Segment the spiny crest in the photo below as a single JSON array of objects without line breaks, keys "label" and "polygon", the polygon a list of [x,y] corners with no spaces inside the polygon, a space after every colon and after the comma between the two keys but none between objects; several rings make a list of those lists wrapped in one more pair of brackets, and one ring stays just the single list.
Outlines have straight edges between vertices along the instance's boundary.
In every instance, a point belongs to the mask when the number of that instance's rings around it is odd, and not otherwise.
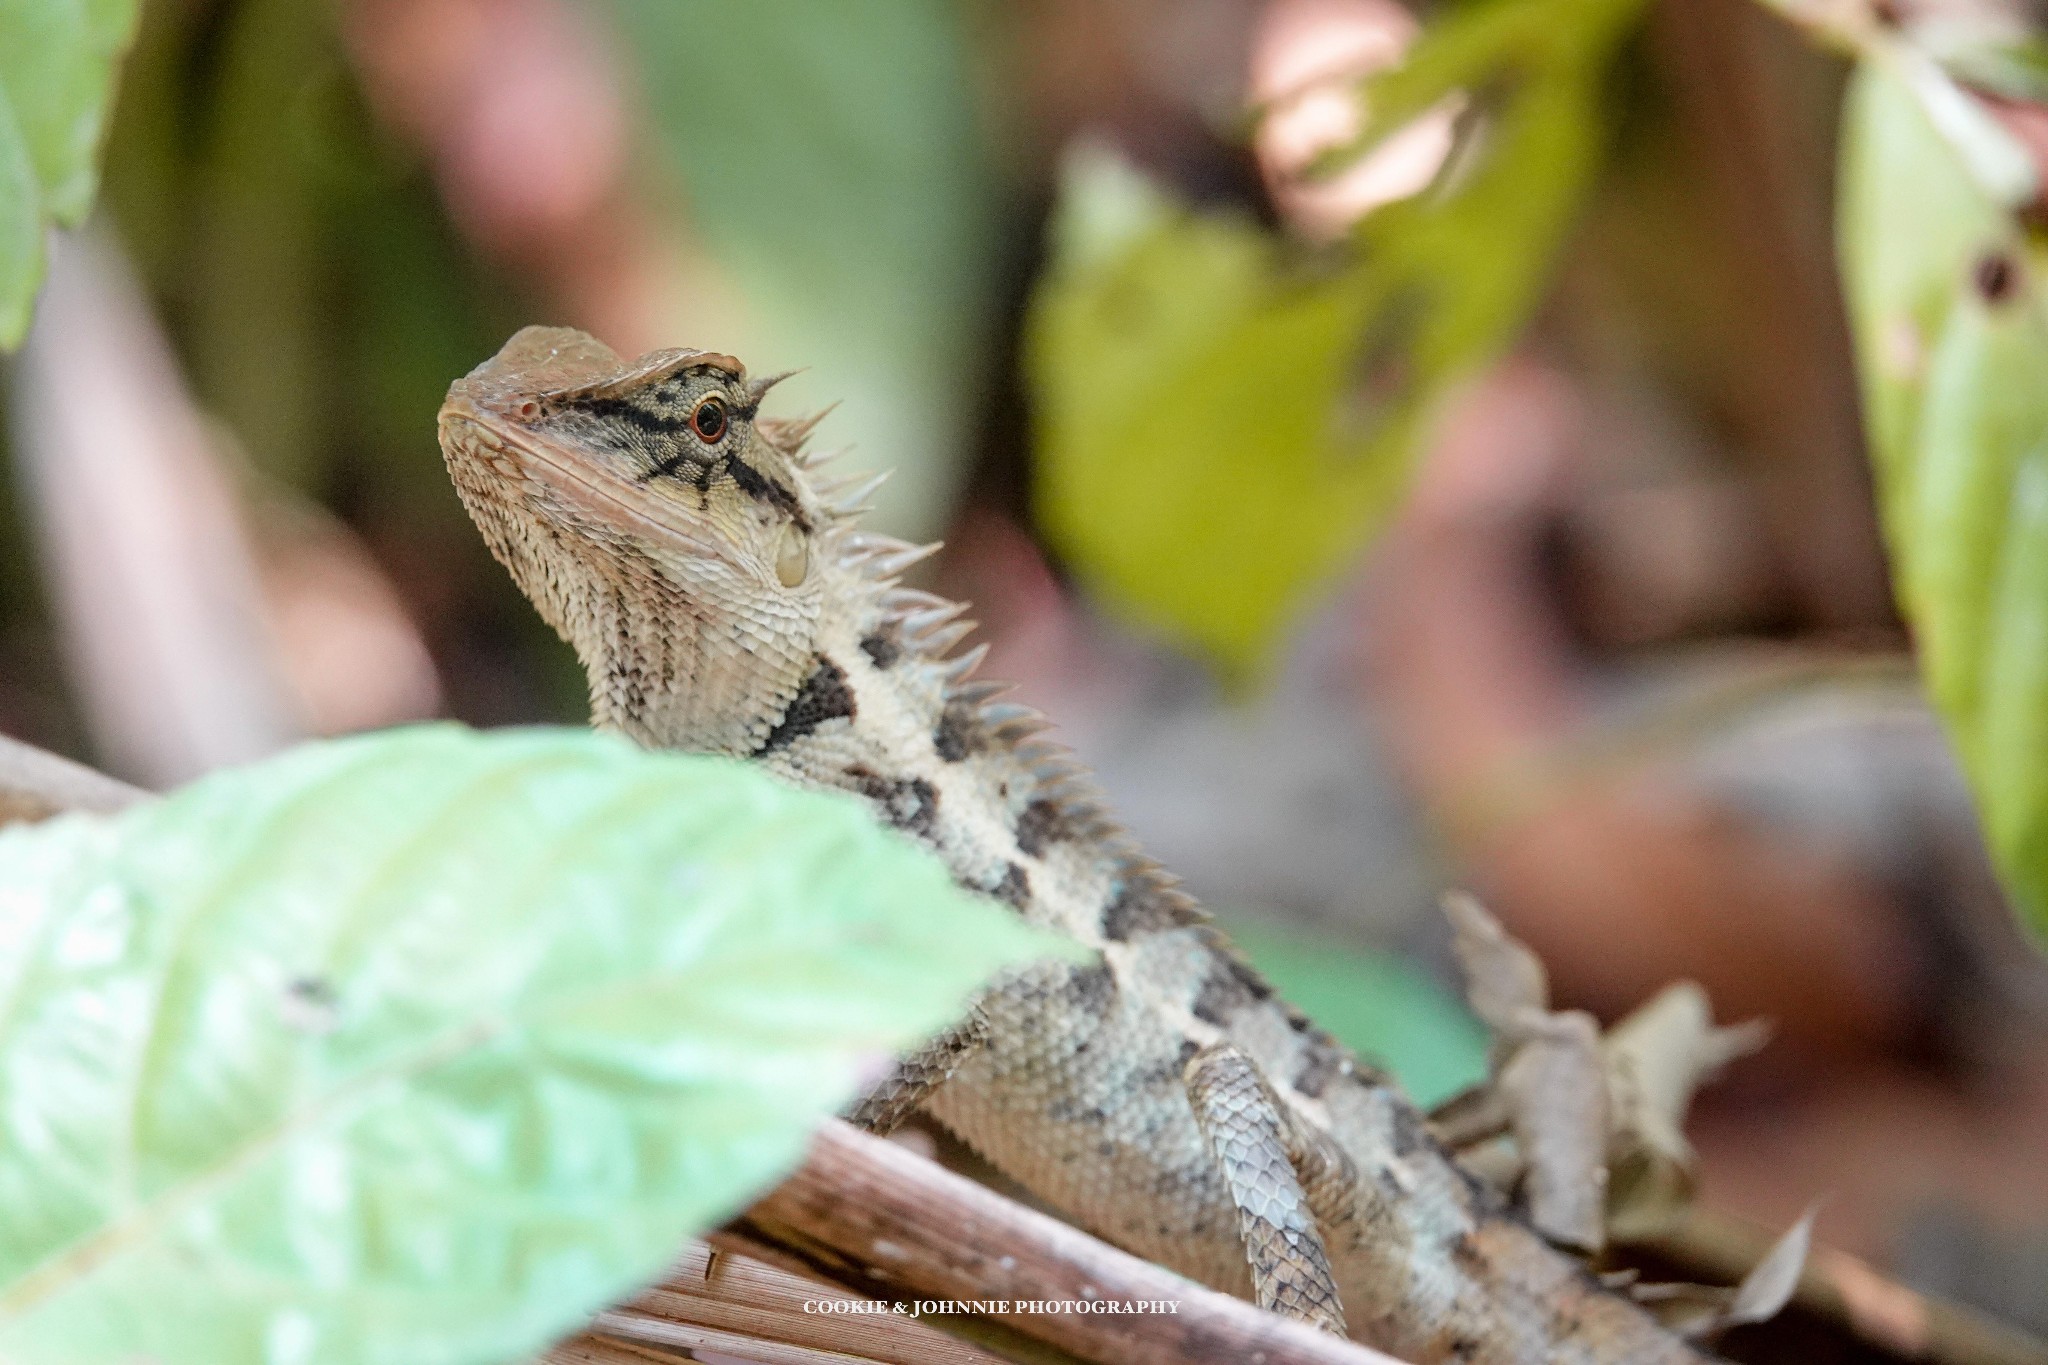
[{"label": "spiny crest", "polygon": [[972,677],[990,650],[985,642],[956,655],[951,653],[977,626],[962,618],[969,605],[900,584],[900,575],[942,548],[939,542],[920,545],[853,527],[887,474],[821,481],[815,472],[845,449],[812,454],[808,444],[831,407],[799,419],[762,419],[758,432],[785,454],[828,515],[834,563],[863,582],[881,608],[879,628],[903,656],[936,678],[944,706],[966,710],[980,734],[999,746],[1030,775],[1033,801],[1050,804],[1068,838],[1085,842],[1118,864],[1127,898],[1146,907],[1147,926],[1204,924],[1209,918],[1161,865],[1146,857],[1111,814],[1084,766],[1063,746],[1042,737],[1052,723],[1038,710],[1003,699],[1012,685]]}]

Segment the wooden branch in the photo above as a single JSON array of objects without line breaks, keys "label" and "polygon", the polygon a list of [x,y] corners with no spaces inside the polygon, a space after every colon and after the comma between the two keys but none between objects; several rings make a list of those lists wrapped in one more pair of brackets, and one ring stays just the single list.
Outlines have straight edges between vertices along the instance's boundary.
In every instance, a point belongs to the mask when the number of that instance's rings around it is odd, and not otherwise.
[{"label": "wooden branch", "polygon": [[14,739],[0,735],[0,825],[44,819],[69,810],[114,812],[148,797],[149,793],[89,768]]},{"label": "wooden branch", "polygon": [[[2048,1365],[2048,1343],[1975,1310],[1924,1295],[1882,1274],[1864,1261],[1837,1250],[1817,1246],[1813,1252],[1791,1304],[1893,1358],[1936,1365]],[[1742,1220],[1694,1206],[1667,1232],[1632,1243],[1669,1263],[1680,1276],[1709,1282],[1730,1283],[1740,1279],[1771,1245],[1772,1234]]]},{"label": "wooden branch", "polygon": [[[819,1132],[802,1167],[744,1215],[739,1227],[789,1249],[812,1267],[898,1298],[980,1301],[987,1310],[975,1314],[1078,1357],[1111,1365],[1167,1365],[1180,1362],[1262,1362],[1267,1365],[1399,1365],[1392,1357],[1279,1317],[1123,1252],[1047,1215],[1031,1210],[899,1146],[832,1120]],[[1084,1306],[1160,1305],[1163,1312],[1088,1311]]]},{"label": "wooden branch", "polygon": [[556,1365],[568,1365],[578,1358],[563,1352],[595,1342],[625,1343],[656,1358],[674,1359],[676,1350],[711,1350],[747,1359],[794,1365],[857,1360],[883,1365],[999,1365],[1006,1357],[988,1352],[911,1315],[888,1311],[889,1305],[806,1274],[794,1274],[755,1256],[694,1241],[660,1283],[626,1304],[596,1316],[587,1335],[558,1348],[548,1359]]}]

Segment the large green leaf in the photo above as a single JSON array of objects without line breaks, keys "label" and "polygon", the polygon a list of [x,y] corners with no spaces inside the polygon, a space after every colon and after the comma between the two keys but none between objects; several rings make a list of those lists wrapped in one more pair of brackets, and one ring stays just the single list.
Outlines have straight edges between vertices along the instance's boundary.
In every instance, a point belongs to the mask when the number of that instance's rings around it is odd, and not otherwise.
[{"label": "large green leaf", "polygon": [[1004,912],[955,889],[937,860],[880,827],[851,799],[793,791],[734,761],[647,753],[577,730],[478,735],[433,726],[304,748],[111,819],[76,817],[0,837],[0,1360],[30,1362],[488,1362],[527,1353],[656,1272],[687,1233],[730,1213],[798,1158],[810,1125],[850,1098],[859,1068],[943,1025],[978,980],[1045,943]]},{"label": "large green leaf", "polygon": [[1189,211],[1098,152],[1073,161],[1055,227],[1053,264],[1038,290],[1026,343],[1038,428],[1040,514],[1056,543],[1095,587],[1131,615],[1242,675],[1254,673],[1317,590],[1352,557],[1397,496],[1422,423],[1446,387],[1490,358],[1525,321],[1598,156],[1600,83],[1610,52],[1641,0],[1490,0],[1457,10],[1426,34],[1403,67],[1367,87],[1372,122],[1363,148],[1449,97],[1468,100],[1463,141],[1432,190],[1366,215],[1345,250],[1314,259],[1245,218]]},{"label": "large green leaf", "polygon": [[1992,850],[2013,896],[2039,927],[2048,931],[2048,638],[2048,296],[2041,284],[2048,257],[2016,221],[2012,190],[1993,172],[2003,156],[1997,126],[1971,109],[1934,66],[1910,51],[1878,49],[1865,57],[1848,97],[1839,214],[1840,250],[1883,514],[1900,603],[1914,630],[1923,675],[1974,787]]},{"label": "large green leaf", "polygon": [[44,268],[43,240],[49,225],[76,226],[90,206],[97,180],[95,163],[119,57],[133,34],[138,0],[0,0],[0,348],[17,345],[25,331]]},{"label": "large green leaf", "polygon": [[737,350],[758,370],[804,367],[776,398],[794,410],[841,402],[828,434],[834,442],[854,442],[867,459],[902,471],[878,496],[874,521],[898,534],[929,536],[943,526],[989,377],[1001,181],[977,87],[975,28],[987,7],[954,0],[799,0],[737,6],[718,0],[608,0],[629,54],[642,74],[658,143],[688,192],[688,219],[744,299],[722,317],[712,290],[691,298],[687,344]]}]

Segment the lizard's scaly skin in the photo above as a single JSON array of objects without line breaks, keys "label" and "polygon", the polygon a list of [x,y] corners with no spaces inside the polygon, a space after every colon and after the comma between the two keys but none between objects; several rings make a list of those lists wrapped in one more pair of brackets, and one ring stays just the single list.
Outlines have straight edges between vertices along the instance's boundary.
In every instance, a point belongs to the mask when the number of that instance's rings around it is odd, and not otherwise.
[{"label": "lizard's scaly skin", "polygon": [[1544,1242],[1432,1139],[1412,1104],[1272,991],[1115,824],[1067,753],[1036,737],[1044,722],[969,677],[980,653],[947,657],[965,631],[954,605],[894,584],[920,550],[854,529],[860,494],[824,484],[801,452],[808,425],[755,419],[765,385],[724,355],[669,350],[628,363],[577,331],[529,327],[453,388],[441,416],[441,438],[455,484],[494,552],[587,665],[595,722],[649,745],[752,757],[794,781],[862,794],[886,821],[937,850],[960,881],[1101,952],[1095,965],[1047,965],[984,999],[985,1037],[926,1103],[930,1113],[1038,1197],[1099,1234],[1220,1289],[1251,1292],[1237,1210],[1192,1112],[1182,1072],[1203,1049],[1225,1042],[1249,1056],[1296,1123],[1327,1136],[1335,1154],[1307,1185],[1352,1334],[1416,1362],[1687,1362],[1707,1359]]}]

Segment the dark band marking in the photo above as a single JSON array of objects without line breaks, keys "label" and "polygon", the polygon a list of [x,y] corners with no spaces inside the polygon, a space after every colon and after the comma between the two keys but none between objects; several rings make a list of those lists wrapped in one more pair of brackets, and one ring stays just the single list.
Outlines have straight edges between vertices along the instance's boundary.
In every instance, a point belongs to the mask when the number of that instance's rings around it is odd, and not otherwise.
[{"label": "dark band marking", "polygon": [[928,841],[935,836],[939,797],[936,788],[924,778],[892,779],[886,778],[864,767],[854,767],[847,772],[859,793],[877,804],[891,825]]},{"label": "dark band marking", "polygon": [[774,508],[790,518],[807,534],[812,528],[793,492],[734,454],[727,454],[724,459],[724,467],[738,488],[749,497]]},{"label": "dark band marking", "polygon": [[1221,1027],[1242,1010],[1271,996],[1272,990],[1249,965],[1230,953],[1219,951],[1213,959],[1209,972],[1191,1008],[1196,1017]]},{"label": "dark band marking", "polygon": [[820,655],[811,674],[807,677],[779,721],[756,751],[757,755],[770,753],[808,735],[827,721],[838,718],[853,718],[856,714],[856,702],[843,670],[831,660]]},{"label": "dark band marking", "polygon": [[1305,1046],[1299,1065],[1288,1083],[1296,1092],[1310,1099],[1320,1098],[1328,1087],[1342,1072],[1345,1060],[1344,1051],[1329,1036],[1318,1031],[1305,1037]]},{"label": "dark band marking", "polygon": [[612,397],[599,397],[579,400],[573,404],[574,408],[601,421],[622,423],[651,434],[678,435],[687,430],[688,414],[664,411],[660,407],[630,398]]},{"label": "dark band marking", "polygon": [[1392,1107],[1390,1122],[1391,1126],[1391,1147],[1396,1156],[1407,1156],[1427,1145],[1428,1136],[1418,1115],[1403,1104]]},{"label": "dark band marking", "polygon": [[1015,831],[1015,838],[1018,849],[1029,857],[1041,857],[1049,844],[1074,839],[1080,833],[1077,822],[1064,804],[1056,800],[1041,798],[1031,802],[1019,816]]},{"label": "dark band marking", "polygon": [[861,640],[860,647],[877,669],[887,671],[901,658],[902,650],[899,633],[894,626],[883,626]]},{"label": "dark band marking", "polygon": [[946,762],[958,762],[986,748],[988,737],[977,706],[961,702],[948,702],[934,730],[934,745],[940,757]]},{"label": "dark band marking", "polygon": [[1117,996],[1117,983],[1107,963],[1098,962],[1088,966],[1076,969],[1064,984],[1063,993],[1077,1014],[1084,1018],[1100,1018],[1107,1015]]},{"label": "dark band marking", "polygon": [[1136,937],[1205,922],[1205,917],[1187,896],[1160,885],[1153,874],[1139,872],[1126,878],[1103,913],[1102,932],[1111,942],[1126,942]]},{"label": "dark band marking", "polygon": [[1028,875],[1023,867],[1015,863],[1009,863],[999,883],[989,893],[995,897],[1008,903],[1014,908],[1021,911],[1028,905],[1030,896],[1030,884]]}]

